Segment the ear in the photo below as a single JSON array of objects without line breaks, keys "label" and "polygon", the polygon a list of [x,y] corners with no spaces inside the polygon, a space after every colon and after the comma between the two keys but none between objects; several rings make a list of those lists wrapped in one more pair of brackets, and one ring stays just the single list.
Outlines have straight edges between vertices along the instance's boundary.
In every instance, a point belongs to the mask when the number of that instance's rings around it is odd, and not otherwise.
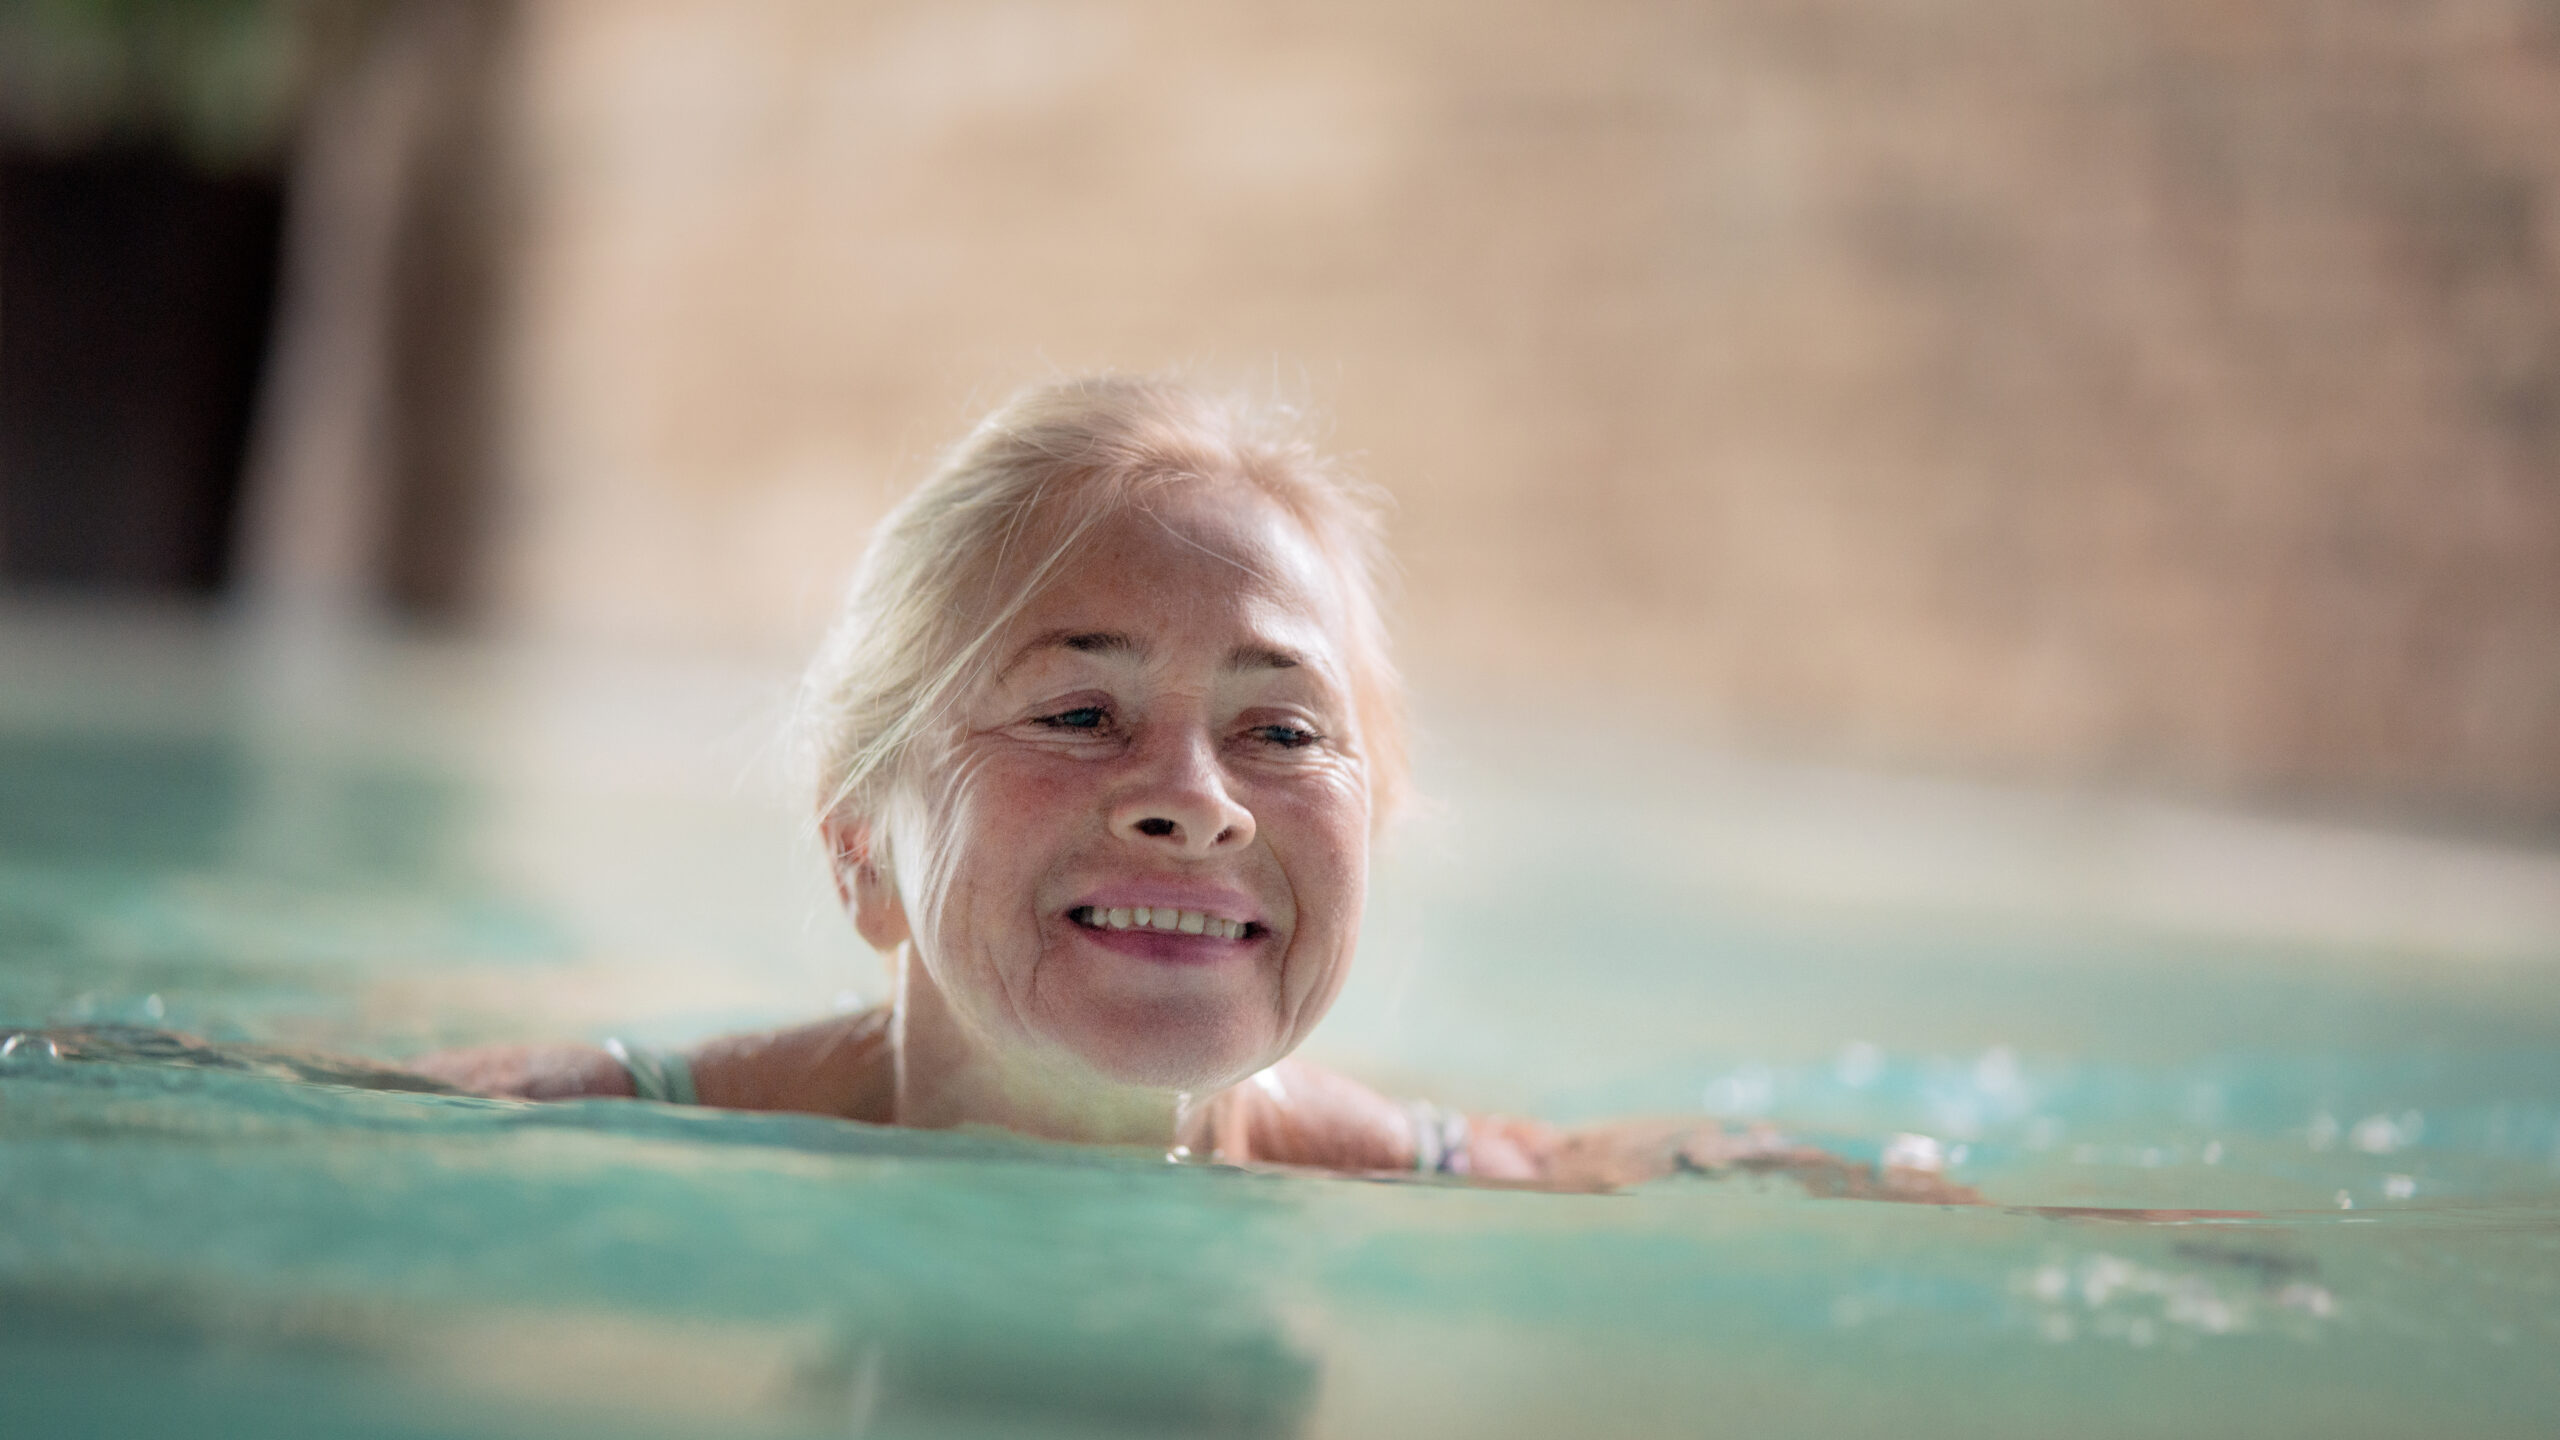
[{"label": "ear", "polygon": [[858,931],[873,950],[890,953],[912,936],[901,898],[884,863],[885,856],[871,821],[859,817],[829,816],[821,824],[840,901],[851,913]]}]

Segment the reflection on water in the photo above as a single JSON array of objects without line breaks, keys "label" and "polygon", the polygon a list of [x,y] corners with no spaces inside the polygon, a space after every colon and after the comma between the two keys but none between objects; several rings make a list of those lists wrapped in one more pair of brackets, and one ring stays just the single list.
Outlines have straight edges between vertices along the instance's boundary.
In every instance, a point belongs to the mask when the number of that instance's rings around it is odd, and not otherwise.
[{"label": "reflection on water", "polygon": [[[1416,1093],[1567,1118],[1707,1109],[1809,1135],[1862,1163],[1924,1155],[1995,1202],[1978,1210],[1814,1200],[1775,1177],[1685,1178],[1613,1198],[1323,1181],[1017,1141],[600,1101],[538,1107],[398,1088],[397,1057],[433,1043],[635,1030],[666,1041],[820,1010],[877,981],[791,848],[792,806],[744,783],[762,690],[688,672],[572,673],[493,655],[358,647],[325,673],[247,687],[184,640],[141,681],[102,644],[25,624],[0,631],[0,1069],[0,1431],[313,1435],[1694,1433],[1703,1428],[1912,1434],[2538,1432],[2559,1401],[2560,1137],[2560,948],[2535,949],[2536,857],[2508,855],[2500,924],[2360,942],[2031,907],[1981,914],[1746,883],[1773,865],[1715,827],[1785,812],[1799,853],[1825,854],[1771,787],[1661,774],[1553,776],[1445,761],[1436,787],[1453,817],[1386,861],[1360,973],[1322,1040],[1334,1060]],[[2259,1218],[2128,1219],[2108,1209],[2257,1211]],[[1913,822],[1847,806],[1848,831]]]},{"label": "reflection on water", "polygon": [[1285,1333],[1248,1258],[1293,1222],[1285,1192],[1231,1179],[1214,1205],[1189,1204],[1156,1158],[876,1129],[799,1117],[718,1115],[604,1102],[542,1106],[343,1088],[376,1077],[316,1070],[291,1083],[273,1057],[177,1050],[152,1036],[95,1032],[54,1059],[9,1062],[5,1116],[11,1183],[9,1403],[67,1401],[47,1373],[182,1361],[171,1397],[248,1374],[321,1370],[368,1385],[602,1412],[665,1428],[744,1421],[752,1428],[996,1429],[1025,1422],[1098,1433],[1286,1433],[1311,1402],[1314,1363]]}]

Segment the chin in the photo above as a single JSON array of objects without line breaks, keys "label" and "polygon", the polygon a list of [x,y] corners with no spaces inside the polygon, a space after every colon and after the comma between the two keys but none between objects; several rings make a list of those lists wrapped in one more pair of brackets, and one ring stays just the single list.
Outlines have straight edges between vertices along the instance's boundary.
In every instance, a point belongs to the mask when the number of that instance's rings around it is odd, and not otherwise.
[{"label": "chin", "polygon": [[1287,1050],[1268,1020],[1235,1014],[1232,1007],[1156,1006],[1139,1015],[1114,1006],[1115,1013],[1090,1017],[1060,1038],[1096,1077],[1113,1084],[1149,1089],[1204,1093],[1235,1084],[1282,1057]]}]

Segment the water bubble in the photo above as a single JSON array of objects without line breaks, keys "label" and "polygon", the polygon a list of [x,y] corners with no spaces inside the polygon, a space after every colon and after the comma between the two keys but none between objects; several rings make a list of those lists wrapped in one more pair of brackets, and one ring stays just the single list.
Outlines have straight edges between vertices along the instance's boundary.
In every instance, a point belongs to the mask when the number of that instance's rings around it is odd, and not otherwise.
[{"label": "water bubble", "polygon": [[2200,1277],[2187,1276],[2178,1278],[2170,1287],[2163,1312],[2163,1319],[2202,1333],[2226,1334],[2242,1327],[2242,1318],[2234,1304],[2216,1292],[2211,1284]]},{"label": "water bubble", "polygon": [[10,1035],[5,1041],[0,1041],[0,1060],[22,1060],[40,1058],[47,1060],[60,1060],[59,1046],[51,1038],[27,1032],[19,1032]]},{"label": "water bubble", "polygon": [[2340,1127],[2336,1118],[2324,1110],[2316,1113],[2309,1122],[2307,1137],[2310,1148],[2315,1151],[2327,1150],[2336,1140]]},{"label": "water bubble", "polygon": [[1745,1066],[1710,1083],[1704,1093],[1704,1106],[1711,1114],[1752,1115],[1766,1112],[1774,1098],[1775,1077],[1766,1067],[1754,1064]]},{"label": "water bubble", "polygon": [[2414,1197],[2416,1190],[2416,1183],[2413,1176],[2405,1174],[2392,1174],[2385,1177],[2383,1186],[2386,1197],[2395,1200],[2406,1200]]},{"label": "water bubble", "polygon": [[2379,1155],[2388,1154],[2399,1148],[2402,1142],[2398,1129],[2391,1117],[2377,1113],[2358,1122],[2349,1134],[2349,1143],[2363,1153]]},{"label": "water bubble", "polygon": [[147,996],[142,1004],[143,1013],[150,1019],[157,1021],[165,1018],[166,1006],[162,996],[156,992]]},{"label": "water bubble", "polygon": [[2275,1302],[2280,1306],[2297,1310],[2317,1318],[2326,1319],[2333,1315],[2337,1308],[2334,1296],[2325,1288],[2315,1284],[2297,1281],[2286,1285],[2276,1293]]},{"label": "water bubble", "polygon": [[2084,1268],[2081,1283],[2083,1301],[2091,1308],[2103,1307],[2117,1290],[2123,1288],[2136,1278],[2136,1269],[2130,1263],[2111,1255],[2100,1255],[2092,1258]]},{"label": "water bubble", "polygon": [[2201,1154],[2202,1163],[2209,1166],[2218,1165],[2224,1154],[2224,1148],[2218,1140],[2207,1142]]},{"label": "water bubble", "polygon": [[2334,1199],[2337,1207],[2341,1210],[2352,1210],[2355,1204],[2349,1192],[2342,1188],[2336,1192]]}]

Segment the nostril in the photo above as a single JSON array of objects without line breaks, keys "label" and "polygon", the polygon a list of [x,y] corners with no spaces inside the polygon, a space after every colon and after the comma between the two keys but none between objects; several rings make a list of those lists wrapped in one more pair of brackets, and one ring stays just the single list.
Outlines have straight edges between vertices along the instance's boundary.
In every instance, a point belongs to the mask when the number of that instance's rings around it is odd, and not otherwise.
[{"label": "nostril", "polygon": [[1177,827],[1172,820],[1160,817],[1151,817],[1139,821],[1135,828],[1142,834],[1153,837],[1162,837],[1172,835]]}]

